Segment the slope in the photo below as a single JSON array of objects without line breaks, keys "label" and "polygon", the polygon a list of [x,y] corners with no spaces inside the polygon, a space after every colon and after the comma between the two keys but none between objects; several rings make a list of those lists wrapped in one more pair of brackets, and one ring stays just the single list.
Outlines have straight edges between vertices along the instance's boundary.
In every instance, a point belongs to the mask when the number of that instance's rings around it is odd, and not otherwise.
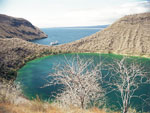
[{"label": "slope", "polygon": [[58,46],[68,51],[81,52],[89,52],[108,53],[126,54],[131,55],[143,55],[150,56],[150,13],[143,13],[141,14],[129,15],[122,18],[117,21],[113,24],[107,28],[88,37],[86,37],[82,39],[71,43]]}]

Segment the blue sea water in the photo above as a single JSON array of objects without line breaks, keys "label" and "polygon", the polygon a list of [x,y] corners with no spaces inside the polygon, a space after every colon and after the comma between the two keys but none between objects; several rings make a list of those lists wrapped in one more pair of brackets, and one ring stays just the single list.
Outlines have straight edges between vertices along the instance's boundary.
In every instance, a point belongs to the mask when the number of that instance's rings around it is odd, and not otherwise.
[{"label": "blue sea water", "polygon": [[87,36],[89,36],[105,28],[106,26],[104,27],[103,25],[102,27],[84,28],[81,27],[77,28],[79,27],[73,28],[74,27],[70,28],[42,28],[41,30],[48,35],[48,38],[38,40],[34,40],[31,42],[40,44],[45,45],[50,45],[51,42],[56,42],[57,40],[59,44],[61,44],[68,43],[73,41],[78,40]]}]

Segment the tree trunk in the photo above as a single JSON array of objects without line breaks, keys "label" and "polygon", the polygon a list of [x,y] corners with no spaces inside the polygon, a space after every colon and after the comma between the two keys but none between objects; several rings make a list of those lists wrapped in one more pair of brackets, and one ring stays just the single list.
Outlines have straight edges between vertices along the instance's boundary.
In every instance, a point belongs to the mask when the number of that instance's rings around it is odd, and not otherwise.
[{"label": "tree trunk", "polygon": [[84,109],[84,99],[85,98],[81,97],[81,108]]},{"label": "tree trunk", "polygon": [[128,107],[127,106],[123,109],[123,113],[127,113],[128,111]]}]

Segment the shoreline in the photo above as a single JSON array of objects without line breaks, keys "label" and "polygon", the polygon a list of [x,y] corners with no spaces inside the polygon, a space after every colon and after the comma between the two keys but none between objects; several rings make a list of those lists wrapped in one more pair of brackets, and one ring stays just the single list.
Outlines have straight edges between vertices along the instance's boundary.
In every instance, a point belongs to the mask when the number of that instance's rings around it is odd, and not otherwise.
[{"label": "shoreline", "polygon": [[[143,58],[150,59],[150,55],[146,55],[130,54],[124,54],[113,52],[106,51],[104,52],[105,51],[102,52],[98,51],[100,52],[85,50],[78,50],[80,49],[72,50],[69,49],[67,50],[61,46],[55,46],[51,48],[52,47],[47,46],[46,49],[42,49],[44,50],[40,52],[40,51],[37,53],[32,55],[32,54],[31,52],[28,56],[27,54],[27,57],[23,58],[22,59],[20,62],[21,65],[14,65],[14,68],[5,67],[9,70],[5,72],[9,74],[6,77],[5,75],[6,78],[9,77],[7,78],[12,77],[8,80],[15,80],[17,76],[17,71],[23,67],[27,63],[38,58],[42,58],[43,57],[52,55],[65,54],[76,54],[81,53],[85,54],[83,53],[98,54],[108,54],[117,55],[130,57],[134,57]],[[18,62],[19,59],[15,59],[15,62]],[[38,45],[40,44],[36,44],[34,45]],[[41,44],[40,46],[42,46]]]},{"label": "shoreline", "polygon": [[[41,57],[31,60],[28,62],[27,62],[25,67],[23,67],[23,69],[19,68],[22,70],[18,70],[18,71],[17,74],[18,74],[17,77],[18,77],[16,80],[21,77],[19,76],[20,75],[19,71],[22,73],[24,73],[23,76],[21,75],[22,78],[23,77],[26,75],[27,75],[31,76],[35,74],[25,73],[28,72],[27,70],[25,71],[23,70],[26,69],[30,65],[33,63],[35,68],[37,67],[35,66],[41,66],[39,65],[35,63],[37,62],[41,62],[41,63],[43,62],[44,64],[45,60],[46,59],[51,59],[52,56],[55,60],[50,60],[52,61],[51,62],[55,63],[55,61],[57,62],[57,58],[64,57],[66,54],[66,58],[68,54],[70,56],[70,55],[74,57],[74,56],[78,55],[80,56],[84,56],[81,58],[87,58],[85,57],[89,55],[92,57],[90,58],[99,57],[101,59],[101,58],[104,59],[110,58],[111,59],[117,59],[119,60],[123,58],[124,57],[123,55],[113,54],[109,53],[109,54],[104,53],[106,54],[102,53],[91,53],[87,52],[89,53],[64,53],[53,55],[48,55]],[[139,61],[146,62],[144,61],[149,61],[150,59],[149,59],[142,57],[132,56],[127,58],[131,59],[129,60],[135,61],[135,62],[139,60]],[[32,72],[32,68],[28,68],[29,71],[31,70]],[[96,61],[100,61],[96,59],[95,61],[98,62]],[[73,57],[68,57],[68,58],[72,58]],[[43,68],[45,66],[43,65],[42,65]],[[42,74],[38,75],[41,76],[42,76]],[[47,71],[47,67],[45,67],[46,69]],[[40,72],[44,72],[46,71],[42,71]],[[46,61],[50,61],[48,60],[46,60]],[[102,61],[103,61],[103,60],[99,60]],[[50,67],[49,69],[51,69]],[[35,72],[34,70],[33,72]]]},{"label": "shoreline", "polygon": [[130,57],[141,58],[150,59],[150,57],[145,55],[141,56],[136,55],[122,54],[112,53],[108,53],[94,52],[63,52],[65,53],[60,53],[56,54],[58,53],[54,54],[53,53],[51,54],[43,55],[35,57],[36,58],[30,58],[32,59],[28,60],[25,62],[24,63],[20,68],[19,66],[17,70],[16,71],[16,72],[29,62],[34,61],[32,60],[40,59],[46,57],[57,55],[68,54],[97,54],[101,55],[99,54],[104,55],[110,55],[121,56],[125,57],[123,56]]}]

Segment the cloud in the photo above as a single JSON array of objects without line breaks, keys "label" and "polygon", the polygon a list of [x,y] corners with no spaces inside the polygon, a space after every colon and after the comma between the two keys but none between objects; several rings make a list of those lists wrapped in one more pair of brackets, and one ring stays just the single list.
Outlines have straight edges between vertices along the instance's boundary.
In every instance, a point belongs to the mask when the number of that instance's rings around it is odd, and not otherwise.
[{"label": "cloud", "polygon": [[[124,0],[126,1],[120,0],[110,0],[106,1],[96,0],[60,0],[54,0],[56,1],[50,0],[42,0],[44,1],[38,0],[9,0],[8,6],[4,8],[3,12],[9,15],[19,17],[25,18],[32,22],[33,24],[38,26],[39,27],[50,27],[71,26],[84,26],[95,25],[110,24],[112,23],[121,17],[125,15],[133,14],[137,13],[141,13],[150,11],[150,0],[143,0],[145,1],[139,0]],[[1,13],[2,11],[3,10],[0,10]]]},{"label": "cloud", "polygon": [[141,2],[136,2],[126,3],[119,6],[115,6],[109,7],[110,6],[103,8],[105,7],[94,8],[80,9],[68,11],[68,12],[60,16],[52,17],[54,18],[49,18],[49,21],[47,21],[47,27],[50,26],[78,26],[99,25],[110,24],[112,23],[121,17],[125,16],[123,15],[128,15],[133,14],[147,12],[149,11],[150,2],[146,1],[139,1]]}]

